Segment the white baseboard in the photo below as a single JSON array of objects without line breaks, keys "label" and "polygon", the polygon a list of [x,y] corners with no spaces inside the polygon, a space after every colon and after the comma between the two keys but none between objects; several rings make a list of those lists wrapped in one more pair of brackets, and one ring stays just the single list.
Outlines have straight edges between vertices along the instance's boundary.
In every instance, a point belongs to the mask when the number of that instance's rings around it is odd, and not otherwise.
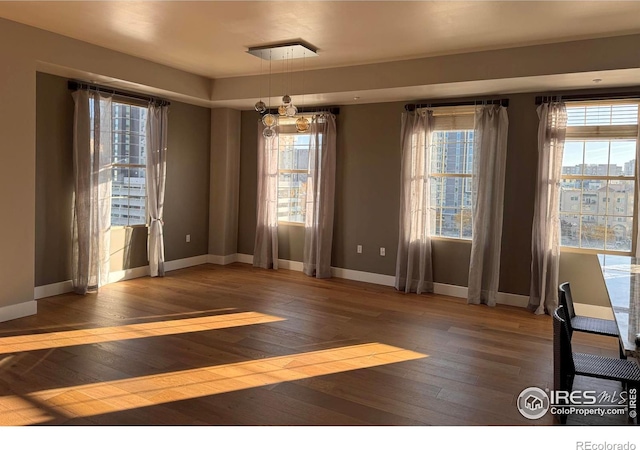
[{"label": "white baseboard", "polygon": [[339,278],[370,283],[379,285],[390,286],[395,286],[395,276],[373,273],[341,268],[331,267],[332,276]]},{"label": "white baseboard", "polygon": [[214,255],[210,254],[208,255],[207,256],[207,262],[212,264],[223,265],[227,265],[232,263],[237,262],[237,260],[238,254],[224,255],[226,256]]},{"label": "white baseboard", "polygon": [[109,273],[109,283],[112,283],[147,276],[149,275],[149,265],[141,267],[123,270]]},{"label": "white baseboard", "polygon": [[[395,286],[395,280],[394,276],[334,267],[331,267],[332,276],[338,278],[364,282],[386,286]],[[461,298],[467,298],[468,287],[438,283],[434,283],[434,293],[444,295]],[[528,307],[529,296],[499,292],[497,300],[499,304],[521,307]],[[292,261],[278,259],[279,268],[293,270],[302,271],[302,262]],[[237,254],[236,261],[249,264],[253,264],[253,256],[246,254]]]},{"label": "white baseboard", "polygon": [[[434,293],[444,295],[461,298],[467,298],[468,294],[468,288],[463,286],[452,285],[440,283],[434,283]],[[528,296],[510,293],[498,292],[497,297],[497,303],[500,304],[525,308],[528,306],[529,298]]]},{"label": "white baseboard", "polygon": [[253,255],[246,254],[242,254],[238,253],[237,255],[236,253],[236,262],[238,262],[248,264],[253,264]]},{"label": "white baseboard", "polygon": [[34,300],[12,305],[0,307],[0,322],[3,322],[28,316],[33,315],[37,313],[37,302]]},{"label": "white baseboard", "polygon": [[497,303],[500,304],[518,307],[527,308],[529,303],[529,296],[517,294],[498,292],[497,299]]},{"label": "white baseboard", "polygon": [[298,261],[294,261],[288,260],[278,259],[278,266],[280,269],[291,270],[302,272],[303,270],[303,263]]},{"label": "white baseboard", "polygon": [[460,298],[467,298],[468,287],[447,284],[439,283],[434,283],[434,293],[436,294],[443,295]]},{"label": "white baseboard", "polygon": [[200,255],[198,256],[185,258],[171,261],[167,261],[164,263],[165,271],[168,272],[181,269],[208,263],[208,255]]},{"label": "white baseboard", "polygon": [[[34,287],[34,299],[37,300],[43,298],[67,293],[72,291],[72,280]],[[208,263],[209,255],[201,255],[192,257],[169,261],[165,261],[165,270],[166,272]],[[149,276],[149,265],[141,267],[113,272],[109,273],[109,283]]]},{"label": "white baseboard", "polygon": [[72,280],[67,280],[67,281],[56,283],[40,286],[35,287],[34,292],[34,299],[37,300],[42,298],[54,296],[64,294],[72,291]]},{"label": "white baseboard", "polygon": [[614,320],[614,315],[612,310],[610,307],[593,305],[578,303],[574,303],[574,308],[577,315],[603,319]]}]

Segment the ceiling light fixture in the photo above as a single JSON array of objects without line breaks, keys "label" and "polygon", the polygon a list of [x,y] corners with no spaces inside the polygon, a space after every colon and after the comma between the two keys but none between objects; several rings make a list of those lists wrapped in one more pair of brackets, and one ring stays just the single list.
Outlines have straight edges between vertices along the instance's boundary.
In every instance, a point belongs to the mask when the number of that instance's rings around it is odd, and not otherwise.
[{"label": "ceiling light fixture", "polygon": [[[262,134],[266,137],[274,137],[277,118],[272,114],[270,109],[271,101],[271,62],[274,60],[283,60],[284,71],[283,74],[283,84],[289,84],[284,88],[288,91],[290,87],[290,74],[287,73],[288,70],[293,71],[293,59],[303,57],[302,84],[302,90],[304,91],[304,73],[305,69],[304,62],[307,57],[318,56],[317,49],[313,48],[308,44],[298,41],[289,42],[248,48],[247,53],[251,54],[269,62],[269,109],[260,99],[255,106],[256,111],[263,115],[262,121],[266,128]],[[285,91],[282,98],[282,103],[278,108],[278,114],[282,116],[295,117],[298,113],[298,109],[295,105],[290,95]],[[296,127],[299,132],[306,132],[309,128],[309,124],[307,118],[299,118],[296,122]],[[261,64],[261,76],[262,74],[262,62]],[[303,105],[304,103],[304,92],[303,93]]]}]

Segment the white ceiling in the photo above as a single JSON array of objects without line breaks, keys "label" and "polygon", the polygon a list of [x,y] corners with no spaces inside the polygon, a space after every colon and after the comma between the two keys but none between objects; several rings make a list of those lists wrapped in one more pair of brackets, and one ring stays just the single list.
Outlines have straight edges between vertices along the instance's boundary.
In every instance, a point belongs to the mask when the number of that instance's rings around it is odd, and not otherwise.
[{"label": "white ceiling", "polygon": [[[19,22],[211,78],[221,78],[255,74],[261,72],[260,59],[246,53],[247,47],[300,38],[319,48],[319,57],[305,59],[306,69],[337,67],[417,58],[421,57],[610,36],[640,33],[640,1],[532,1],[474,1],[470,2],[452,1],[354,1],[269,1],[247,2],[176,1],[142,2],[101,1],[43,2],[0,2],[0,17]],[[275,62],[273,72],[283,70],[282,62]],[[302,60],[294,62],[294,70],[301,70]]]}]

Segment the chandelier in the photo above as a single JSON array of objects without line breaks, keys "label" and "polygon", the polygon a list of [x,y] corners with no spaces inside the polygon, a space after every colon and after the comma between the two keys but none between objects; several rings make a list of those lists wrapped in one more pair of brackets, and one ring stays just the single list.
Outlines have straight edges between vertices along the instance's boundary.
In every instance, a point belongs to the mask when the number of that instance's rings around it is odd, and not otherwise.
[{"label": "chandelier", "polygon": [[[276,128],[278,121],[278,116],[296,118],[295,125],[298,132],[306,132],[309,128],[309,120],[303,116],[298,117],[299,110],[289,93],[291,73],[293,72],[293,60],[302,58],[302,90],[303,94],[302,105],[304,105],[304,76],[305,68],[304,63],[307,57],[317,56],[317,50],[309,45],[300,41],[296,41],[248,48],[247,52],[269,62],[269,78],[268,107],[261,98],[255,105],[255,110],[262,115],[262,122],[264,126],[263,135],[266,138],[276,137]],[[277,116],[271,108],[272,62],[282,60],[284,68],[283,73],[283,95],[280,104],[277,109]],[[262,66],[260,76],[262,74]]]}]

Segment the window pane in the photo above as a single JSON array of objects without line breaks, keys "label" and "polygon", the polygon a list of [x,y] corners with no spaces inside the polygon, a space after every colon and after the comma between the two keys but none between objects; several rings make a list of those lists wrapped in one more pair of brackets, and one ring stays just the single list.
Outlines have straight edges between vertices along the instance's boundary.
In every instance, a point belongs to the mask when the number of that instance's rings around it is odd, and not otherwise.
[{"label": "window pane", "polygon": [[431,194],[430,204],[433,208],[442,206],[442,202],[443,194],[442,196],[443,184],[443,177],[431,177],[430,180],[430,196]]},{"label": "window pane", "polygon": [[560,187],[560,212],[581,212],[582,194],[582,182],[578,180],[568,179],[562,179]]},{"label": "window pane", "polygon": [[605,215],[607,210],[606,192],[607,180],[591,180],[587,179],[582,181],[582,212],[589,214],[598,214]]},{"label": "window pane", "polygon": [[584,158],[585,162],[584,175],[591,175],[604,176],[608,175],[609,145],[609,141],[586,141],[584,144],[585,150],[585,154]]},{"label": "window pane", "polygon": [[610,160],[611,165],[617,167],[610,175],[634,176],[635,172],[635,164],[636,142],[631,140],[614,140],[616,141],[611,141]]},{"label": "window pane", "polygon": [[561,237],[561,245],[564,246],[579,247],[580,245],[579,233],[580,221],[580,216],[576,214],[564,214],[560,213]]},{"label": "window pane", "polygon": [[146,188],[145,184],[146,168],[146,132],[147,108],[126,104],[114,102],[112,110],[112,182],[112,209],[111,224],[125,226],[146,224]]},{"label": "window pane", "polygon": [[581,225],[581,244],[582,248],[593,249],[604,249],[606,226],[606,218],[603,216],[582,216]]},{"label": "window pane", "polygon": [[466,208],[471,208],[472,206],[472,178],[468,177],[464,179],[464,188],[463,195],[462,206]]},{"label": "window pane", "polygon": [[461,214],[462,218],[462,238],[468,239],[472,239],[472,213],[471,209],[463,209]]},{"label": "window pane", "polygon": [[[471,175],[473,170],[473,155],[474,131],[469,129],[436,130],[432,135],[430,172],[432,175],[430,179],[430,203],[432,210],[432,224],[431,231],[432,235],[456,238],[471,238],[472,230],[470,219],[470,209],[472,200],[471,185],[471,177],[458,175]],[[445,177],[432,176],[440,173],[450,175]]]},{"label": "window pane", "polygon": [[452,174],[456,173],[465,174],[471,174],[472,166],[473,130],[456,130],[454,131],[441,131],[433,133],[433,145],[431,167],[432,165],[432,173],[445,173]]},{"label": "window pane", "polygon": [[634,188],[635,182],[630,180],[613,180],[609,182],[608,191],[609,198],[608,209],[608,215],[625,216],[633,216],[634,204]]},{"label": "window pane", "polygon": [[566,141],[563,154],[563,161],[562,174],[568,174],[581,175],[583,174],[584,152],[584,141]]},{"label": "window pane", "polygon": [[431,227],[433,235],[440,236],[442,235],[442,216],[443,216],[441,208],[435,208],[431,211],[434,213],[432,219],[432,227]]},{"label": "window pane", "polygon": [[457,238],[461,237],[461,224],[462,214],[460,209],[456,208],[442,208],[442,228],[441,235],[446,237],[450,237]]},{"label": "window pane", "polygon": [[629,217],[607,217],[606,250],[625,251],[631,251],[633,234],[633,219]]},{"label": "window pane", "polygon": [[308,175],[296,173],[280,173],[278,183],[278,220],[283,221],[303,223],[305,218],[306,206],[306,195]]}]

